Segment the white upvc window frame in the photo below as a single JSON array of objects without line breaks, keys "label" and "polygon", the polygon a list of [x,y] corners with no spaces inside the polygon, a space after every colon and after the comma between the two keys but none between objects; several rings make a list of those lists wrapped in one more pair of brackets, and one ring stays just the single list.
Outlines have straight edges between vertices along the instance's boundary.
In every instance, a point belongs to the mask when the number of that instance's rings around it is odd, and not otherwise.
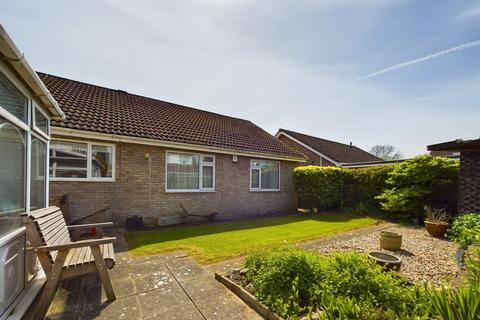
[{"label": "white upvc window frame", "polygon": [[[167,150],[165,156],[165,193],[182,193],[215,192],[216,183],[216,159],[215,155],[211,154],[206,154],[194,152],[177,151],[171,150]],[[199,156],[200,161],[199,162],[199,189],[168,189],[168,154],[181,154],[194,155]],[[213,167],[213,179],[212,188],[203,188],[203,166]],[[214,162],[203,162],[201,157],[212,157]]]},{"label": "white upvc window frame", "polygon": [[[250,169],[249,190],[252,192],[276,192],[281,191],[280,184],[281,186],[281,162],[279,161],[260,159],[250,159]],[[255,167],[253,166],[254,162],[270,162],[277,163],[278,165],[278,188],[274,189],[262,189],[261,184],[261,179],[262,171],[261,167]],[[252,185],[252,177],[253,177],[252,173],[255,169],[259,171],[259,181],[258,188],[253,188]]]},{"label": "white upvc window frame", "polygon": [[[48,121],[49,117],[47,115],[37,104],[37,103],[33,102],[32,110],[32,114],[31,118],[33,131],[38,135],[42,136],[44,139],[50,141],[50,121]],[[45,132],[38,127],[37,128],[36,121],[36,112],[38,112],[44,117],[47,119],[47,132]]]},{"label": "white upvc window frame", "polygon": [[[116,173],[115,169],[116,165],[116,145],[114,144],[99,142],[95,142],[79,140],[67,139],[57,139],[53,138],[51,142],[57,142],[74,143],[83,144],[87,145],[87,177],[85,178],[54,177],[50,176],[50,162],[48,167],[49,179],[51,181],[81,181],[88,182],[86,181],[95,182],[116,182]],[[112,177],[91,177],[92,161],[92,145],[107,146],[112,147]],[[48,154],[48,158],[50,159],[50,154]]]}]

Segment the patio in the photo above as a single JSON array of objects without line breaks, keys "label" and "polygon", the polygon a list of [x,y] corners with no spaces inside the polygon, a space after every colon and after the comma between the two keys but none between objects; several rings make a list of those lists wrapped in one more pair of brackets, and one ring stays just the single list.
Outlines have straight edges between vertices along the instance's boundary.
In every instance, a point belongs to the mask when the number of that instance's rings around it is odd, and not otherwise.
[{"label": "patio", "polygon": [[[99,277],[95,274],[64,281],[58,291],[47,315],[47,319],[167,319],[260,319],[256,313],[214,279],[214,274],[199,265],[182,251],[144,257],[132,257],[128,255],[122,233],[116,233],[118,240],[116,247],[117,263],[110,273],[118,299],[111,303],[107,302]],[[29,311],[34,311],[34,305]]]}]

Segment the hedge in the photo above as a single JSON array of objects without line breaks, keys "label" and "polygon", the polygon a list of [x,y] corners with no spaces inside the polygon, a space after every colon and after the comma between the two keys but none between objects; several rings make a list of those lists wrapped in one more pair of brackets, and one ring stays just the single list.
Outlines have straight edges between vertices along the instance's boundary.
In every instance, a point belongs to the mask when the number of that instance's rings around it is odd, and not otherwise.
[{"label": "hedge", "polygon": [[374,198],[382,193],[389,172],[393,171],[393,166],[388,165],[382,166],[353,169],[346,169],[335,167],[329,167],[309,166],[299,167],[294,170],[294,182],[298,197],[300,208],[326,210],[337,210],[343,207],[349,207],[357,209],[374,210],[380,210],[379,200]]},{"label": "hedge", "polygon": [[377,198],[381,201],[382,208],[386,211],[396,213],[400,212],[420,217],[423,216],[424,206],[439,207],[447,209],[450,213],[455,213],[451,206],[456,207],[456,191],[458,184],[459,162],[455,160],[443,157],[435,157],[428,155],[423,155],[400,163],[396,165],[386,181],[387,187]]},{"label": "hedge", "polygon": [[459,162],[452,159],[428,156],[420,156],[398,164],[353,169],[347,168],[308,166],[295,168],[293,176],[300,208],[324,210],[337,210],[343,208],[351,208],[360,213],[370,213],[386,211],[419,214],[423,213],[423,205],[446,208],[449,213],[456,213],[456,194]]},{"label": "hedge", "polygon": [[295,187],[297,192],[300,207],[309,209],[334,210],[340,208],[343,198],[344,176],[345,175],[344,170],[336,167],[305,166],[296,168],[293,175]]},{"label": "hedge", "polygon": [[395,165],[386,165],[384,166],[379,166],[354,169],[344,169],[345,174],[343,207],[348,207],[353,208],[357,211],[372,210],[377,211],[381,211],[380,201],[374,197],[380,195],[387,186],[386,181],[389,176],[389,173],[393,171]]}]

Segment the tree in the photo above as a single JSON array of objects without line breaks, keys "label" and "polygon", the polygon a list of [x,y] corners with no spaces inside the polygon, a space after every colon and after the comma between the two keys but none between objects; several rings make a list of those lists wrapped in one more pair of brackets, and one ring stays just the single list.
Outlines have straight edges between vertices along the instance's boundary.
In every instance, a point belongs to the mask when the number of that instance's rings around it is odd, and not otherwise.
[{"label": "tree", "polygon": [[376,145],[371,148],[369,152],[377,157],[382,159],[385,160],[398,160],[402,158],[403,157],[402,153],[393,146],[391,145]]},{"label": "tree", "polygon": [[429,155],[419,156],[396,165],[393,170],[389,173],[389,177],[386,181],[387,187],[382,194],[376,197],[381,203],[382,208],[386,211],[408,213],[414,216],[422,216],[424,206],[428,205],[436,208],[440,201],[442,204],[453,200],[447,198],[453,196],[457,187],[458,174],[459,170],[459,162],[455,160],[441,157],[433,157]]}]

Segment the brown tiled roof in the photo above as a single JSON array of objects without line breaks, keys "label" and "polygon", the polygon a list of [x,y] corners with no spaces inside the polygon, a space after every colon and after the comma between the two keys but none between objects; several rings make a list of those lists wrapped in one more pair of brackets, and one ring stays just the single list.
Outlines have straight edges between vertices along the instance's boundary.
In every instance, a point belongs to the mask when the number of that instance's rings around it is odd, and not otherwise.
[{"label": "brown tiled roof", "polygon": [[37,73],[67,116],[64,121],[52,121],[52,126],[102,133],[151,139],[172,142],[198,145],[279,156],[303,158],[302,155],[257,126],[249,121],[200,110],[176,104],[145,97],[128,93],[124,91],[111,89],[67,79],[42,73]]},{"label": "brown tiled roof", "polygon": [[279,133],[283,132],[287,134],[320,153],[340,163],[353,163],[362,162],[381,161],[383,160],[357,147],[333,141],[311,136],[283,129],[279,129]]}]

